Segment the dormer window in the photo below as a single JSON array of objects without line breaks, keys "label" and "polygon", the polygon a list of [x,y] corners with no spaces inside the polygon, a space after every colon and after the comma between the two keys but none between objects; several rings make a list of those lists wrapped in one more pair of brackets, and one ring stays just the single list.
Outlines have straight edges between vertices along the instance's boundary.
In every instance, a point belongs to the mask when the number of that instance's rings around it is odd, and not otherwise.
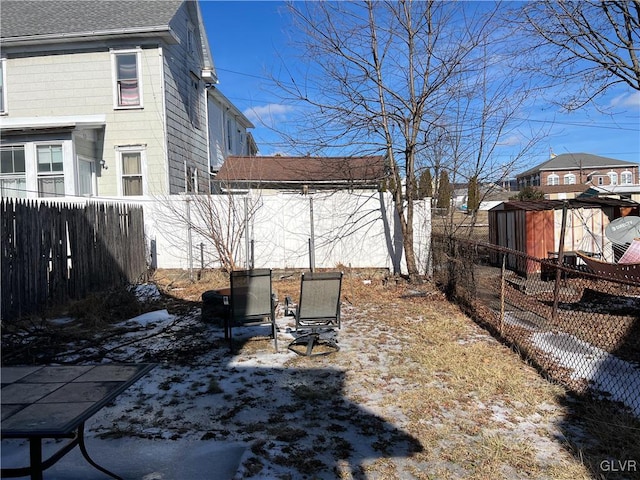
[{"label": "dormer window", "polygon": [[187,50],[190,55],[194,55],[195,53],[195,27],[189,22],[187,26]]},{"label": "dormer window", "polygon": [[140,59],[141,51],[138,49],[134,50],[112,51],[112,58],[114,77],[114,108],[138,108],[142,107],[142,87],[140,77]]}]

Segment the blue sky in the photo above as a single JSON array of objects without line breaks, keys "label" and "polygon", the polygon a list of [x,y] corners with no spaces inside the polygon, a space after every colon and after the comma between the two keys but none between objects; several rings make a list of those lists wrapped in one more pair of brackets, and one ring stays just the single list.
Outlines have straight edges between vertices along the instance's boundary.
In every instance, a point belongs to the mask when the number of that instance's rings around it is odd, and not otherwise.
[{"label": "blue sky", "polygon": [[[278,96],[270,86],[269,75],[273,72],[278,72],[290,62],[294,62],[296,53],[291,47],[289,21],[284,3],[273,1],[206,1],[201,1],[201,9],[219,79],[218,88],[257,126],[252,132],[262,155],[272,155],[276,153],[290,153],[276,134],[264,126],[260,120],[269,118],[276,122],[285,122],[292,107],[280,104]],[[636,162],[640,162],[640,92],[634,92],[629,87],[610,91],[599,100],[601,106],[613,110],[614,114],[605,115],[593,107],[569,114],[560,112],[556,106],[540,104],[535,118],[531,118],[534,125],[543,122],[553,122],[548,137],[538,144],[539,163],[548,159],[550,150],[555,154],[584,152],[607,157]],[[524,164],[522,170],[532,167]]]}]

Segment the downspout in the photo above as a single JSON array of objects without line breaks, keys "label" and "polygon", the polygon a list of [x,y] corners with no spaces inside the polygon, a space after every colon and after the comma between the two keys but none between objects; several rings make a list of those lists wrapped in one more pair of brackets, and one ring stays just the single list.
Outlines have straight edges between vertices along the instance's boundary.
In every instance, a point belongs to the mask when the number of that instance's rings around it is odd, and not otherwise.
[{"label": "downspout", "polygon": [[212,86],[212,84],[205,83],[205,121],[206,135],[208,167],[207,177],[207,191],[210,195],[212,192],[211,183],[212,185],[212,163],[210,138],[210,134],[209,109],[209,90]]},{"label": "downspout", "polygon": [[160,75],[161,82],[160,83],[160,87],[162,110],[163,141],[165,176],[165,191],[168,196],[170,193],[169,154],[168,125],[166,101],[165,77],[163,46],[158,48],[159,59]]}]

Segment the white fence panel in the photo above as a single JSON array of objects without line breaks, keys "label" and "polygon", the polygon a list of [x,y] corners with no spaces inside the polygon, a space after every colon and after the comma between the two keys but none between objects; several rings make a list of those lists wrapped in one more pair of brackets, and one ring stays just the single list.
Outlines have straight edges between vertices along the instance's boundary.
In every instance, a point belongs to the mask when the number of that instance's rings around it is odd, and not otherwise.
[{"label": "white fence panel", "polygon": [[[392,197],[388,192],[366,191],[341,191],[304,195],[287,193],[235,195],[191,196],[175,196],[138,201],[144,208],[146,235],[153,267],[186,269],[217,268],[221,266],[214,243],[219,239],[230,246],[236,265],[247,266],[247,253],[253,257],[255,267],[280,268],[310,268],[310,243],[314,246],[313,253],[315,268],[334,268],[342,266],[356,268],[386,268],[393,272],[406,272],[400,225],[395,212]],[[431,209],[429,199],[416,202],[414,218],[414,243],[420,273],[430,274]]]}]

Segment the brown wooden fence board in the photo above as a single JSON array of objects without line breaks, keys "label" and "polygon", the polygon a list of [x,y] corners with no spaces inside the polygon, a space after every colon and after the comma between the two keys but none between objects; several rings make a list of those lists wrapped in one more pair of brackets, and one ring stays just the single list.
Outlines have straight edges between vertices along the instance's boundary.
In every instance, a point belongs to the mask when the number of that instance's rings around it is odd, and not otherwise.
[{"label": "brown wooden fence board", "polygon": [[135,206],[89,203],[83,206],[63,204],[51,204],[25,200],[3,199],[0,203],[1,248],[0,271],[0,317],[6,322],[24,315],[44,310],[48,306],[62,304],[70,299],[81,299],[90,292],[105,290],[117,285],[136,282],[144,278],[147,269],[144,236],[144,218],[142,208]]}]

